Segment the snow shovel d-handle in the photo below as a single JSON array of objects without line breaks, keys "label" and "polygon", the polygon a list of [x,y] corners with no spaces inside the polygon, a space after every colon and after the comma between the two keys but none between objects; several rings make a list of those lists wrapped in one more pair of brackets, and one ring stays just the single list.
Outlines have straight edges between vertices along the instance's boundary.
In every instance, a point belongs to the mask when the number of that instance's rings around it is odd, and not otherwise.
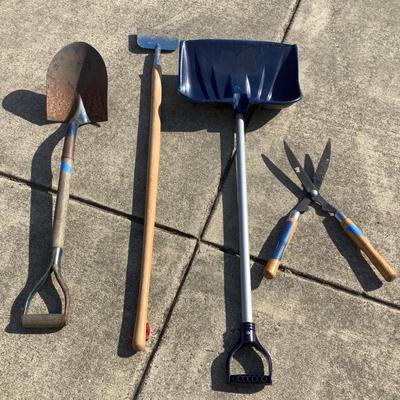
[{"label": "snow shovel d-handle", "polygon": [[[61,258],[63,249],[69,197],[71,175],[74,171],[74,151],[77,132],[80,125],[99,122],[107,120],[107,73],[103,59],[95,49],[86,43],[80,42],[75,42],[61,49],[54,57],[47,71],[47,119],[51,121],[68,122],[67,130],[62,155],[55,212],[53,225],[51,259],[50,265],[28,295],[22,319],[22,325],[27,328],[60,328],[67,324],[70,300],[68,288],[61,274]],[[51,274],[54,273],[64,295],[64,312],[47,314],[29,314],[28,311],[33,295],[39,291]]]},{"label": "snow shovel d-handle", "polygon": [[[252,315],[250,266],[245,155],[245,138],[244,117],[251,107],[262,106],[269,108],[283,108],[299,100],[302,96],[298,76],[298,53],[297,46],[277,43],[253,41],[223,40],[195,40],[182,42],[180,49],[180,65],[179,92],[192,101],[202,103],[226,103],[232,106],[235,114],[237,155],[236,163],[237,177],[237,194],[239,214],[240,262],[241,299],[242,322],[239,329],[240,335],[239,340],[229,353],[226,364],[227,382],[233,384],[257,384],[266,385],[272,383],[272,362],[268,352],[257,339],[255,326]],[[251,347],[265,356],[268,364],[268,374],[231,374],[231,362],[236,352],[243,347]]]}]

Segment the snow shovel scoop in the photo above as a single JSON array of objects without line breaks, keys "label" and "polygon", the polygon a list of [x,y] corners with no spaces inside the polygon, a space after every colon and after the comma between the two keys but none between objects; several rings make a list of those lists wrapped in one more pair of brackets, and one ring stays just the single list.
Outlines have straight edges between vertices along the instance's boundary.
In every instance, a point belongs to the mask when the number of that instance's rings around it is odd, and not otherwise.
[{"label": "snow shovel scoop", "polygon": [[150,123],[147,171],[146,196],[144,227],[143,237],[142,260],[140,283],[135,326],[132,341],[133,350],[139,351],[144,350],[146,342],[150,337],[151,331],[148,321],[148,307],[150,287],[155,223],[158,179],[160,152],[161,128],[160,110],[162,99],[162,72],[160,60],[161,56],[161,51],[170,52],[174,51],[179,45],[178,39],[161,36],[155,36],[143,34],[138,34],[137,39],[138,46],[145,49],[155,50],[154,61],[152,69]]},{"label": "snow shovel scoop", "polygon": [[[74,171],[74,151],[77,132],[80,125],[99,122],[107,120],[107,74],[104,62],[99,53],[91,46],[82,42],[75,42],[61,49],[54,57],[47,71],[47,117],[48,121],[68,122],[67,130],[63,148],[52,236],[51,262],[47,270],[37,282],[27,297],[22,321],[22,325],[27,328],[60,328],[67,324],[70,300],[68,288],[61,274],[61,258],[63,249],[69,197],[71,175]],[[40,290],[53,272],[64,294],[64,313],[40,314],[27,314],[33,296]]]},{"label": "snow shovel scoop", "polygon": [[[270,355],[257,339],[255,326],[252,315],[250,266],[245,156],[244,118],[249,109],[256,106],[279,109],[298,101],[302,97],[298,76],[298,53],[297,46],[277,43],[254,41],[224,40],[195,40],[181,42],[180,53],[179,92],[193,102],[218,104],[225,103],[233,107],[236,125],[236,148],[237,193],[239,216],[241,303],[242,320],[239,328],[240,336],[239,340],[229,352],[226,364],[227,381],[231,384],[253,384],[266,385],[272,383],[272,363]],[[243,347],[251,347],[265,356],[268,364],[268,374],[231,374],[231,364],[234,354]]]}]

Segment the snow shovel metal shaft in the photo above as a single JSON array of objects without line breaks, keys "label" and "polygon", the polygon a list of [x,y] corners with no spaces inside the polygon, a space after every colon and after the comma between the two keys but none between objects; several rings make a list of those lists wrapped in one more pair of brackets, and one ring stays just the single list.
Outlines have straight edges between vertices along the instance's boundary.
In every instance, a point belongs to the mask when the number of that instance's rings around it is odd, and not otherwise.
[{"label": "snow shovel metal shaft", "polygon": [[[61,49],[52,60],[47,72],[47,119],[51,121],[69,122],[63,148],[52,236],[51,262],[48,268],[27,296],[22,322],[23,326],[29,328],[60,328],[67,324],[70,303],[69,290],[61,274],[61,260],[64,244],[71,176],[74,171],[74,153],[76,137],[78,129],[81,125],[103,121],[107,121],[107,74],[105,64],[99,53],[87,43],[75,42]],[[51,274],[55,275],[64,295],[64,313],[40,314],[28,314],[29,307],[33,296],[39,291]]]},{"label": "snow shovel metal shaft", "polygon": [[[249,241],[245,149],[245,138],[244,117],[251,107],[260,105],[272,108],[283,108],[302,98],[298,78],[298,59],[296,46],[268,42],[225,40],[195,40],[182,42],[180,49],[180,81],[179,92],[192,101],[202,103],[227,103],[232,106],[235,114],[236,132],[236,148],[237,194],[239,214],[241,305],[242,321],[239,329],[240,337],[238,341],[228,354],[226,365],[227,381],[232,384],[259,384],[264,385],[272,383],[272,363],[270,355],[258,340],[252,314]],[[251,347],[263,354],[267,358],[268,374],[231,374],[231,362],[236,352],[243,347]]]},{"label": "snow shovel metal shaft", "polygon": [[160,36],[142,35],[137,35],[137,43],[142,48],[155,50],[154,62],[152,69],[151,94],[150,126],[148,152],[146,195],[142,256],[142,263],[139,292],[134,333],[132,340],[132,345],[135,350],[140,351],[144,349],[151,332],[148,320],[148,307],[151,277],[153,245],[156,214],[156,207],[160,151],[161,129],[160,109],[162,100],[162,71],[160,61],[161,51],[173,51],[178,47],[179,43],[177,39]]}]

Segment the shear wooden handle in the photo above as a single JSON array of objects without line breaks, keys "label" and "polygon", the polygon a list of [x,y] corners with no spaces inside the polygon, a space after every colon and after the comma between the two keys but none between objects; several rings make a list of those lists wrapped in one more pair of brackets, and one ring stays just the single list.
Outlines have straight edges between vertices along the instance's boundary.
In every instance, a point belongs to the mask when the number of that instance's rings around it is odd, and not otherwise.
[{"label": "shear wooden handle", "polygon": [[68,125],[67,129],[67,133],[65,138],[60,169],[60,173],[56,203],[53,228],[52,247],[57,248],[63,248],[65,235],[65,229],[66,223],[70,189],[70,184],[71,176],[74,171],[74,155],[75,143],[78,125],[75,121],[71,121]]},{"label": "shear wooden handle", "polygon": [[353,242],[363,251],[380,273],[386,281],[393,281],[397,276],[396,272],[388,263],[378,252],[369,241],[366,237],[364,233],[355,225],[351,219],[346,217],[342,212],[338,212],[335,216],[339,221],[343,229]]},{"label": "shear wooden handle", "polygon": [[144,349],[146,341],[148,338],[146,326],[148,318],[148,307],[150,286],[152,265],[152,259],[156,210],[157,191],[159,168],[160,148],[161,130],[160,109],[162,98],[162,93],[161,78],[162,72],[160,66],[154,65],[152,71],[152,83],[151,106],[149,148],[148,155],[146,199],[143,240],[142,259],[142,264],[138,302],[135,327],[132,343],[133,349],[140,351]]},{"label": "shear wooden handle", "polygon": [[26,328],[61,328],[66,325],[66,316],[63,314],[26,314],[21,317],[22,326]]},{"label": "shear wooden handle", "polygon": [[272,257],[267,263],[265,267],[264,274],[267,279],[272,279],[276,277],[279,268],[280,262],[286,249],[293,237],[297,229],[299,215],[301,214],[297,211],[292,211],[286,221],[282,232]]}]

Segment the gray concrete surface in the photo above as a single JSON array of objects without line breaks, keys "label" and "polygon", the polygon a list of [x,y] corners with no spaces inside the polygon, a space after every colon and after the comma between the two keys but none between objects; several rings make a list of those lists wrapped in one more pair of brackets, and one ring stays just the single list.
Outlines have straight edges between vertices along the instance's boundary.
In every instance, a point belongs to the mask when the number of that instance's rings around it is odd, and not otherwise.
[{"label": "gray concrete surface", "polygon": [[[400,357],[398,345],[400,338],[398,329],[400,320],[398,311],[366,300],[358,296],[350,295],[286,273],[271,282],[264,281],[253,293],[254,317],[259,339],[270,352],[273,359],[273,385],[262,390],[240,389],[224,384],[226,353],[235,343],[238,338],[237,328],[240,318],[239,260],[235,256],[224,254],[203,244],[193,265],[158,351],[153,361],[139,399],[226,399],[230,398],[279,399],[397,399],[400,388],[399,376],[395,373],[400,367]],[[238,356],[242,366],[234,364],[234,371],[261,372],[260,361],[250,350],[245,350]],[[262,266],[255,264],[252,268],[252,279],[261,280]]]},{"label": "gray concrete surface", "polygon": [[[156,342],[171,304],[194,249],[195,241],[157,230],[155,243],[156,247],[153,274],[152,298],[149,310],[149,320],[153,330],[149,351],[133,355],[129,340],[133,331],[139,274],[141,226],[136,224],[131,225],[129,220],[102,212],[94,208],[71,202],[63,263],[63,274],[70,289],[71,301],[71,315],[69,324],[58,332],[43,334],[22,328],[19,321],[26,296],[49,262],[49,235],[52,198],[49,194],[30,190],[25,186],[0,178],[0,213],[3,217],[0,235],[0,252],[2,259],[0,266],[1,281],[0,290],[0,320],[1,398],[6,399],[131,399],[142,376],[152,348]],[[53,286],[48,285],[33,301],[31,312],[47,312],[43,301],[52,312],[58,310],[60,305]]]},{"label": "gray concrete surface", "polygon": [[[239,314],[239,278],[237,252],[237,218],[234,168],[228,169],[234,149],[232,111],[225,109],[204,108],[190,104],[176,94],[178,52],[163,56],[164,88],[163,123],[157,228],[150,309],[153,337],[146,352],[133,355],[129,337],[132,333],[139,274],[148,136],[149,79],[152,57],[134,47],[134,35],[140,26],[185,38],[249,38],[297,43],[300,49],[301,84],[305,97],[300,103],[279,113],[257,112],[250,121],[247,148],[251,256],[262,262],[270,257],[287,214],[296,203],[299,192],[291,182],[298,184],[285,157],[282,140],[286,139],[301,158],[308,152],[316,162],[328,138],[332,139],[333,157],[321,192],[356,221],[389,262],[399,270],[399,147],[398,2],[303,0],[232,2],[191,1],[91,2],[2,1],[0,35],[0,97],[0,213],[3,222],[0,232],[0,334],[1,398],[10,399],[193,399],[236,397],[283,399],[397,399],[399,391],[399,281],[385,284],[332,220],[313,209],[301,217],[298,232],[283,261],[287,267],[274,282],[264,281],[260,263],[252,267],[255,318],[260,338],[274,357],[274,386],[251,391],[225,385],[224,364],[226,347],[234,342]],[[95,46],[105,59],[109,76],[109,121],[98,127],[84,126],[78,134],[76,162],[63,268],[73,296],[71,323],[59,332],[36,334],[20,329],[21,307],[29,289],[48,261],[54,198],[47,189],[56,189],[64,126],[47,123],[45,113],[45,76],[49,62],[62,45],[81,39]],[[50,285],[34,305],[55,311],[60,306]],[[247,367],[260,367],[255,355],[243,360]]]}]

